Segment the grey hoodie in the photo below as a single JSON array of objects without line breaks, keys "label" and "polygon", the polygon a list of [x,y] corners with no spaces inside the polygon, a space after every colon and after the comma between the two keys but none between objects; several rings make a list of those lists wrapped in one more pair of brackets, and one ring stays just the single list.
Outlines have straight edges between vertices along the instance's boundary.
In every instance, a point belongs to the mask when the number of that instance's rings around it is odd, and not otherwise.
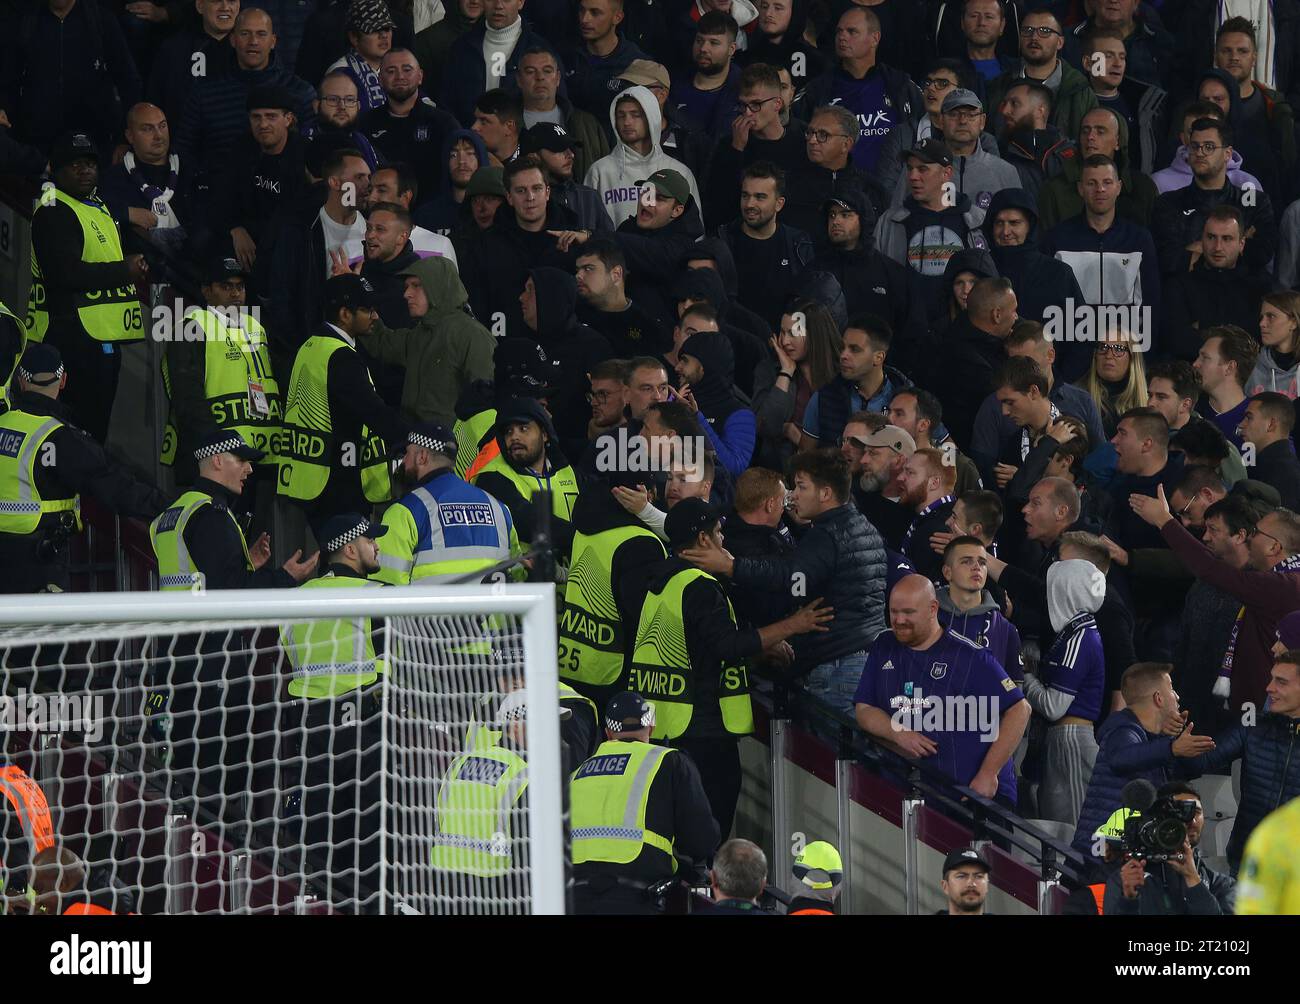
[{"label": "grey hoodie", "polygon": [[1054,631],[1060,633],[1073,617],[1085,611],[1096,614],[1105,599],[1106,579],[1092,563],[1082,559],[1069,559],[1055,562],[1048,569],[1046,581],[1049,617]]},{"label": "grey hoodie", "polygon": [[620,93],[610,103],[610,123],[616,137],[617,131],[615,111],[618,101],[626,97],[635,97],[646,117],[652,144],[650,152],[643,156],[618,139],[612,152],[592,165],[583,183],[596,191],[615,228],[637,213],[640,195],[639,182],[646,180],[657,170],[673,169],[685,178],[701,214],[703,209],[696,178],[687,166],[664,152],[661,146],[662,119],[658,101],[647,87],[636,85]]},{"label": "grey hoodie", "polygon": [[1277,363],[1270,348],[1266,346],[1262,346],[1254,369],[1245,387],[1245,392],[1248,397],[1263,392],[1275,392],[1280,393],[1293,400],[1300,396],[1300,380],[1297,375],[1300,370],[1300,352],[1289,368],[1284,368]]}]

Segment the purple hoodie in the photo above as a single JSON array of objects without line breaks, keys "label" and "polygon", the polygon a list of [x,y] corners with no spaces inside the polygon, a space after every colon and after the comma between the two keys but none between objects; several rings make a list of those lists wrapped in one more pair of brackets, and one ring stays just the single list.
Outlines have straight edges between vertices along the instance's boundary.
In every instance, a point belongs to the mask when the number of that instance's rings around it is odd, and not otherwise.
[{"label": "purple hoodie", "polygon": [[[1161,194],[1186,188],[1192,183],[1193,177],[1187,156],[1187,148],[1180,145],[1170,166],[1151,175],[1152,179]],[[1248,184],[1260,191],[1264,190],[1262,184],[1253,176],[1241,170],[1242,157],[1235,149],[1230,158],[1227,171],[1228,182],[1241,188]]]}]

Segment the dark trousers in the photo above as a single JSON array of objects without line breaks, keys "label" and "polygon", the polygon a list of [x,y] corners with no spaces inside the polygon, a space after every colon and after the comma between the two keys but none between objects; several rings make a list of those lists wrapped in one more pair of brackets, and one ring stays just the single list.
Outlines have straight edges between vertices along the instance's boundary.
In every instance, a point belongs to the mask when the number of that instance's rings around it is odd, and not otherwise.
[{"label": "dark trousers", "polygon": [[45,340],[60,351],[67,374],[67,385],[59,397],[71,412],[74,422],[101,444],[106,442],[116,393],[121,364],[121,351],[115,344],[99,342],[89,337],[75,321],[52,321]]},{"label": "dark trousers", "polygon": [[741,786],[742,777],[737,740],[733,737],[702,739],[680,739],[669,744],[690,756],[700,773],[702,784],[723,841],[730,836]]},{"label": "dark trousers", "polygon": [[357,691],[334,698],[291,699],[282,708],[281,720],[292,732],[290,755],[282,765],[279,788],[285,800],[283,835],[301,847],[302,875],[317,889],[317,894],[338,909],[358,913],[372,908],[378,889],[380,808],[382,796],[381,723],[377,687],[368,692]]},{"label": "dark trousers", "polygon": [[206,636],[182,635],[160,641],[147,658],[149,693],[145,711],[150,724],[147,735],[161,744],[159,751],[166,765],[171,795],[191,807],[200,823],[222,823],[239,826],[248,822],[253,786],[253,689],[250,663],[240,651],[247,643],[243,633],[217,629]]}]

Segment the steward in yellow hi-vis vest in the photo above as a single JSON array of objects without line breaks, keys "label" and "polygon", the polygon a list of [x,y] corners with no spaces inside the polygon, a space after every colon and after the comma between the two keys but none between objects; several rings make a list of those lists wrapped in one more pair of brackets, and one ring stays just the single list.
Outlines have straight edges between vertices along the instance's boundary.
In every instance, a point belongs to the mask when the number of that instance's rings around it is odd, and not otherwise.
[{"label": "steward in yellow hi-vis vest", "polygon": [[656,707],[655,740],[665,740],[689,753],[700,767],[715,815],[724,836],[730,832],[741,780],[737,739],[754,731],[745,661],[797,634],[814,629],[831,615],[814,603],[779,622],[758,629],[738,625],[731,603],[718,579],[691,563],[699,551],[724,555],[719,513],[704,499],[690,498],[679,501],[668,513],[664,528],[674,554],[651,571],[626,678],[626,687],[644,694]]},{"label": "steward in yellow hi-vis vest", "polygon": [[377,314],[374,289],[367,280],[353,274],[330,278],[326,285],[326,324],[298,349],[285,401],[284,432],[281,441],[278,493],[303,505],[316,532],[324,520],[341,512],[369,513],[373,505],[392,498],[389,470],[389,449],[405,442],[407,426],[401,416],[380,398],[356,346],[356,337],[372,325]]},{"label": "steward in yellow hi-vis vest", "polygon": [[655,706],[634,691],[616,693],[607,704],[602,721],[605,740],[573,773],[570,788],[572,856],[576,911],[580,914],[648,914],[656,911],[647,891],[652,884],[677,874],[680,861],[702,865],[718,846],[720,834],[697,768],[691,758],[678,750],[648,742],[655,723]]},{"label": "steward in yellow hi-vis vest", "polygon": [[117,225],[95,192],[99,181],[98,152],[89,136],[79,133],[59,139],[50,155],[55,187],[44,189],[32,218],[31,285],[26,322],[28,340],[49,341],[59,349],[70,372],[77,374],[66,400],[76,423],[101,442],[106,438],[121,362],[119,343],[142,341],[145,327],[141,296],[147,293],[147,269],[141,255],[124,256]]},{"label": "steward in yellow hi-vis vest", "polygon": [[658,536],[614,498],[611,489],[616,486],[632,487],[646,476],[632,472],[611,472],[606,486],[594,487],[580,495],[573,514],[574,533],[568,577],[558,612],[558,669],[560,678],[602,705],[617,688],[624,687],[623,677],[645,597],[646,582],[651,570],[664,561],[668,554]]},{"label": "steward in yellow hi-vis vest", "polygon": [[493,358],[494,374],[492,382],[474,381],[460,394],[455,407],[456,421],[453,429],[458,447],[455,474],[471,482],[480,469],[501,452],[494,435],[498,403],[515,398],[532,398],[544,400],[559,388],[562,377],[559,360],[548,356],[544,348],[531,338],[507,337],[497,342]]},{"label": "steward in yellow hi-vis vest", "polygon": [[136,480],[122,465],[111,462],[100,445],[71,423],[59,397],[68,378],[56,347],[36,342],[28,346],[15,372],[17,391],[9,410],[0,415],[0,582],[0,594],[69,590],[69,540],[81,530],[81,494],[90,494],[113,511],[143,519],[152,518],[167,501],[156,488]]},{"label": "steward in yellow hi-vis vest", "polygon": [[163,382],[170,409],[160,459],[166,465],[176,464],[179,482],[190,483],[195,473],[191,459],[194,442],[218,428],[237,432],[249,445],[268,454],[264,466],[276,465],[283,417],[283,404],[277,379],[273,372],[266,332],[256,317],[245,309],[247,274],[236,258],[220,256],[209,264],[202,289],[206,306],[188,308],[166,344],[162,367]]},{"label": "steward in yellow hi-vis vest", "polygon": [[510,510],[520,541],[532,544],[537,521],[533,496],[542,491],[551,492],[551,540],[560,559],[568,555],[572,542],[572,513],[579,494],[579,485],[573,469],[560,452],[558,436],[550,417],[539,401],[532,399],[515,399],[504,403],[498,410],[496,437],[501,453],[478,470],[471,482],[494,496]]}]

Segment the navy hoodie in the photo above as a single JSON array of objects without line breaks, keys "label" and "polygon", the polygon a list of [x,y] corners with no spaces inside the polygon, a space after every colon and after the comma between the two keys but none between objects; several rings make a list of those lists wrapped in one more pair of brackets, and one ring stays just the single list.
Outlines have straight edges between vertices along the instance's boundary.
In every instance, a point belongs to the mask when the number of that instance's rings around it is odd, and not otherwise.
[{"label": "navy hoodie", "polygon": [[[422,204],[413,215],[413,220],[416,225],[443,235],[448,235],[458,222],[458,217],[463,203],[456,201],[453,196],[450,172],[444,169],[441,179],[441,185],[437,195]],[[467,140],[473,145],[478,161],[478,167],[488,166],[490,162],[484,143],[478,133],[462,128],[453,131],[447,135],[442,146],[440,163],[447,166],[453,145],[462,140]]]}]

